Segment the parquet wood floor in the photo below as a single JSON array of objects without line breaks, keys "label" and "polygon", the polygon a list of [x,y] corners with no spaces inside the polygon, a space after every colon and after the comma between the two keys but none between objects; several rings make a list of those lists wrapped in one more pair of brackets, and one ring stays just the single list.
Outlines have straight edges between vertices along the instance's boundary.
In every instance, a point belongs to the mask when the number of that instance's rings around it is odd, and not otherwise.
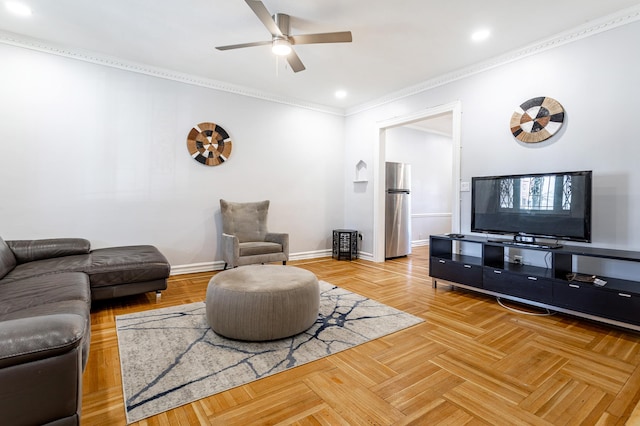
[{"label": "parquet wood floor", "polygon": [[[329,258],[289,262],[316,273],[318,278],[424,318],[424,323],[323,359],[204,399],[142,421],[138,425],[238,425],[261,424],[296,425],[622,425],[640,421],[640,411],[634,410],[640,399],[640,334],[563,315],[537,316],[515,313],[501,306],[492,298],[439,285],[435,290],[428,275],[428,247],[418,247],[411,256],[379,264],[366,261],[337,261]],[[92,339],[89,360],[84,376],[82,421],[84,425],[119,425],[125,422],[115,323],[115,315],[203,300],[211,273],[172,276],[159,304],[153,294],[95,303],[92,312]]]}]

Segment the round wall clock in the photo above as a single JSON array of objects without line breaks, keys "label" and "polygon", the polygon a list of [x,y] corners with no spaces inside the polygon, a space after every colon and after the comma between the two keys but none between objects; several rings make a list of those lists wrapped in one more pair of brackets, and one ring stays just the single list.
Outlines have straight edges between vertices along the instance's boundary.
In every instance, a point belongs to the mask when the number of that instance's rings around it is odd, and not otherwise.
[{"label": "round wall clock", "polygon": [[209,166],[216,166],[228,160],[232,149],[232,143],[227,132],[220,126],[214,123],[209,123],[205,122],[197,125],[189,132],[187,139],[187,147],[190,154],[196,161]]},{"label": "round wall clock", "polygon": [[551,137],[559,130],[563,123],[564,119],[564,110],[560,103],[554,99],[549,97],[537,97],[529,100],[520,105],[515,111],[511,118],[510,126],[512,134],[520,141],[528,143],[534,143],[543,141]]}]

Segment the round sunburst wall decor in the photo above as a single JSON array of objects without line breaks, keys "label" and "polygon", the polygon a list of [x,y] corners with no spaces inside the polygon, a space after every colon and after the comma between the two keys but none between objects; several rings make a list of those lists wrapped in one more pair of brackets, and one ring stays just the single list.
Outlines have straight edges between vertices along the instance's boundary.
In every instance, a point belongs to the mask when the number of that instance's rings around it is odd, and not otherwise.
[{"label": "round sunburst wall decor", "polygon": [[535,143],[543,141],[551,137],[559,130],[563,123],[564,119],[564,110],[560,103],[554,99],[549,97],[538,97],[527,100],[516,109],[511,118],[510,127],[512,133],[514,137],[523,142],[530,143]]},{"label": "round sunburst wall decor", "polygon": [[187,147],[190,154],[196,161],[209,166],[217,166],[228,160],[232,149],[232,143],[227,132],[220,126],[214,123],[205,122],[197,125],[189,132],[187,139]]}]

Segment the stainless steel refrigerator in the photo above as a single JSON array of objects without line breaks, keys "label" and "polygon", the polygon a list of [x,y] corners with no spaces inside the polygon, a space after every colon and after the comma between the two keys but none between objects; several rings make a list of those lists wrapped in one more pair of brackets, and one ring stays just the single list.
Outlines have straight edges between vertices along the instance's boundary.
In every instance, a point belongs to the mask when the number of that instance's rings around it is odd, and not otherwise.
[{"label": "stainless steel refrigerator", "polygon": [[385,170],[386,175],[385,196],[385,258],[390,258],[404,256],[411,253],[411,202],[410,198],[411,182],[411,165],[402,163],[387,162]]}]

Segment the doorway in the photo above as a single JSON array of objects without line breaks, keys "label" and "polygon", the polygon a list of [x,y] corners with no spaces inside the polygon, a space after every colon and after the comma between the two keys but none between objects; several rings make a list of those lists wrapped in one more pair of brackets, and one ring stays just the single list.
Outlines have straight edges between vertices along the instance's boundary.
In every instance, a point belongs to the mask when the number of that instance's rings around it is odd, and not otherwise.
[{"label": "doorway", "polygon": [[451,211],[451,232],[460,232],[460,153],[461,113],[461,103],[457,101],[451,103],[427,109],[416,113],[387,120],[378,123],[378,138],[374,156],[374,235],[373,260],[377,262],[384,262],[385,258],[385,199],[384,188],[386,153],[386,133],[388,129],[409,125],[445,115],[451,115],[452,153],[452,172],[451,178],[452,182]]}]

